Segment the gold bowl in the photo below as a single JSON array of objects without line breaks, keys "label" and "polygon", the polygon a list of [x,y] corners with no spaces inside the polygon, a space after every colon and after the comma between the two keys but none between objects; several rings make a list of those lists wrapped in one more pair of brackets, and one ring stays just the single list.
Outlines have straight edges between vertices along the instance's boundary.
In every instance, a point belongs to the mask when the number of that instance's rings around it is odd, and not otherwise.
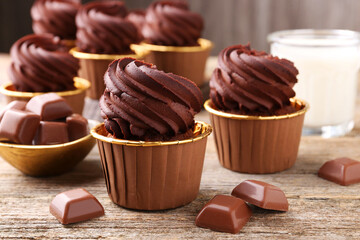
[{"label": "gold bowl", "polygon": [[[76,89],[73,90],[56,92],[55,93],[62,97],[66,100],[76,114],[77,113],[82,114],[84,103],[85,95],[86,91],[91,85],[89,81],[83,78],[75,77],[74,80],[74,85]],[[12,83],[8,82],[1,85],[0,88],[0,93],[5,95],[7,103],[15,100],[28,101],[33,97],[39,95],[47,93],[45,92],[26,92],[16,91]]]},{"label": "gold bowl", "polygon": [[[0,155],[3,159],[22,172],[27,175],[35,177],[53,176],[64,173],[70,170],[78,163],[84,159],[94,146],[96,142],[94,138],[89,133],[87,136],[73,141],[62,144],[48,145],[25,145],[10,143],[0,142]],[[99,123],[94,120],[88,120],[90,130],[94,126]]]}]

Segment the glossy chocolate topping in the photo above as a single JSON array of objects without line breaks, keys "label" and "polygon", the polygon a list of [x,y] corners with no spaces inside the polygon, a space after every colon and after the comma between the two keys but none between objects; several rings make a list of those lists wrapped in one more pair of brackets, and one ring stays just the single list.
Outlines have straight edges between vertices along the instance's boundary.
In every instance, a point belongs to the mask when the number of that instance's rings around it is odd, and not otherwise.
[{"label": "glossy chocolate topping", "polygon": [[76,17],[77,33],[76,35],[77,39],[77,46],[80,51],[91,53],[106,54],[125,54],[131,52],[129,46],[133,43],[140,41],[138,31],[135,25],[125,18],[128,12],[123,2],[117,1],[104,1],[102,2],[92,2],[82,6],[79,10]]},{"label": "glossy chocolate topping", "polygon": [[33,5],[31,9],[31,16],[33,21],[32,25],[34,33],[39,34],[46,33],[50,33],[63,39],[76,39],[76,33],[75,16],[79,7],[81,6],[80,0],[36,0]]},{"label": "glossy chocolate topping", "polygon": [[197,41],[200,37],[203,29],[203,18],[198,14],[190,11],[187,4],[182,1],[158,1],[151,4],[147,10],[146,17],[146,22],[142,30],[143,37],[152,44],[158,45],[175,46],[193,46],[198,45]]},{"label": "glossy chocolate topping", "polygon": [[296,111],[290,105],[289,98],[296,96],[292,88],[297,81],[296,76],[298,72],[293,63],[285,59],[280,59],[271,55],[251,49],[249,45],[235,45],[222,50],[218,58],[218,66],[214,71],[210,81],[210,96],[212,101],[216,108],[220,110],[249,115],[280,115]]},{"label": "glossy chocolate topping", "polygon": [[17,91],[32,92],[40,92],[61,91],[70,90],[75,89],[73,79],[77,74],[79,67],[78,60],[68,53],[66,46],[62,45],[59,38],[53,36],[48,34],[34,35],[28,35],[15,42],[11,48],[10,53],[12,62],[9,71],[9,76],[14,86]]},{"label": "glossy chocolate topping", "polygon": [[136,140],[155,141],[166,141],[177,137],[190,131],[194,125],[194,115],[201,110],[202,96],[201,92],[197,86],[189,80],[171,73],[166,73],[155,68],[155,66],[130,58],[125,58],[115,61],[110,64],[104,78],[106,89],[100,101],[100,105],[102,116],[105,120],[105,127],[110,134],[117,138]]}]

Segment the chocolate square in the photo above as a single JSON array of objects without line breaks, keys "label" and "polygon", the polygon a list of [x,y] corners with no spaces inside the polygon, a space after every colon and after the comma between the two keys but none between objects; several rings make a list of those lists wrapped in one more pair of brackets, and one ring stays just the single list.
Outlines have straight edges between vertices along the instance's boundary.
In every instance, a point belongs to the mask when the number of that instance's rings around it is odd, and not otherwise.
[{"label": "chocolate square", "polygon": [[60,223],[65,224],[73,223],[83,221],[104,215],[104,209],[97,199],[85,189],[80,188],[64,192],[63,192],[55,196],[50,205],[50,213],[56,217]]},{"label": "chocolate square", "polygon": [[318,172],[318,176],[325,179],[344,186],[357,183],[360,183],[360,162],[349,158],[339,158],[337,159],[331,160],[324,163]]},{"label": "chocolate square", "polygon": [[42,121],[58,120],[56,119],[64,118],[72,114],[72,110],[71,108],[65,100],[56,94],[54,93],[46,93],[48,94],[44,94],[33,97],[27,104],[26,106],[26,110],[33,112],[39,115],[40,115]]},{"label": "chocolate square", "polygon": [[14,101],[13,101],[8,104],[4,107],[2,111],[0,111],[0,121],[1,121],[3,116],[7,110],[13,109],[20,110],[25,110],[25,109],[27,102],[23,101],[20,101],[16,100]]},{"label": "chocolate square", "polygon": [[37,132],[34,139],[34,144],[37,145],[45,145],[58,144],[65,143],[69,141],[66,123],[60,122],[55,122],[41,121]]},{"label": "chocolate square", "polygon": [[199,213],[196,218],[195,223],[198,227],[208,228],[212,230],[231,233],[238,233],[248,221],[252,214],[250,207],[242,200],[238,198],[232,196],[222,195],[217,195],[209,201],[203,208]]},{"label": "chocolate square", "polygon": [[38,127],[40,123],[40,116],[33,113],[14,109],[11,109],[6,111],[0,123],[0,139],[4,139],[11,142],[22,144],[31,145],[34,137],[36,133]]},{"label": "chocolate square", "polygon": [[71,114],[73,115],[67,117],[66,120],[67,127],[69,139],[71,141],[73,141],[83,137],[89,134],[88,126],[88,122],[86,118],[85,118],[79,114]]},{"label": "chocolate square", "polygon": [[231,194],[232,195],[261,208],[280,211],[288,211],[288,207],[289,205],[286,197],[283,191],[279,188],[275,186],[261,181],[253,180],[244,181],[234,188]]}]

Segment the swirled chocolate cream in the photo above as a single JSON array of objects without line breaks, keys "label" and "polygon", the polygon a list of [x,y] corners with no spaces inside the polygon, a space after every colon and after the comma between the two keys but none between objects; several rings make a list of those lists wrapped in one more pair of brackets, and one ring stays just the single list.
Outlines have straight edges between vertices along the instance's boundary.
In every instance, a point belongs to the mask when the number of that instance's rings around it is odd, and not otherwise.
[{"label": "swirled chocolate cream", "polygon": [[59,38],[49,34],[40,34],[42,35],[31,34],[23,37],[16,41],[11,48],[10,52],[11,60],[11,64],[8,73],[11,80],[16,91],[29,92],[50,92],[71,90],[75,89],[73,79],[77,74],[79,67],[78,60],[69,53],[66,46],[61,42]]},{"label": "swirled chocolate cream", "polygon": [[32,22],[32,26],[34,33],[38,34],[49,33],[58,36],[62,39],[76,39],[76,32],[75,17],[78,10],[81,5],[81,0],[36,0],[32,6],[31,11]]},{"label": "swirled chocolate cream", "polygon": [[128,12],[123,2],[119,1],[99,1],[97,2],[91,2],[82,6],[79,10],[76,16],[77,34],[76,32],[77,46],[80,51],[88,53],[105,54],[126,54],[131,53],[130,44],[139,42],[141,39],[136,26],[126,18]]},{"label": "swirled chocolate cream", "polygon": [[250,45],[235,45],[224,49],[219,55],[218,60],[218,66],[214,71],[210,81],[210,96],[213,103],[217,109],[228,112],[245,115],[263,116],[282,115],[297,111],[290,103],[290,98],[294,97],[295,93],[293,87],[297,80],[298,71],[292,62],[268,54],[264,52],[257,51],[250,48]]},{"label": "swirled chocolate cream", "polygon": [[122,139],[150,141],[161,141],[180,140],[192,137],[194,124],[194,115],[201,111],[202,95],[200,90],[194,83],[187,79],[171,73],[166,73],[157,69],[154,65],[150,64],[130,58],[122,58],[111,63],[104,77],[106,88],[103,95],[100,100],[101,115],[104,119],[105,127],[111,137]]},{"label": "swirled chocolate cream", "polygon": [[142,29],[142,33],[145,39],[150,43],[155,45],[176,46],[195,46],[199,44],[197,42],[201,35],[204,25],[202,17],[198,14],[190,11],[187,3],[183,1],[158,1],[153,3],[148,7],[145,18],[145,23]]}]

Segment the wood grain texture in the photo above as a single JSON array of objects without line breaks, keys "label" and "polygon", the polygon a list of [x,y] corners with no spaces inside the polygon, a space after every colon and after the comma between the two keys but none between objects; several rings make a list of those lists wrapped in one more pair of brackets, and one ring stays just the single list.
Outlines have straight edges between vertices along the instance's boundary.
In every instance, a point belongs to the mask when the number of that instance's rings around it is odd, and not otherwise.
[{"label": "wood grain texture", "polygon": [[[4,161],[0,159],[0,238],[78,238],[82,239],[105,238],[125,238],[176,239],[180,238],[215,239],[229,239],[237,237],[261,239],[265,238],[280,239],[294,238],[311,239],[355,239],[360,237],[360,203],[359,184],[346,187],[340,186],[317,177],[316,172],[323,162],[335,157],[346,156],[360,159],[358,148],[360,141],[358,137],[346,137],[326,140],[316,137],[302,137],[298,160],[293,168],[277,174],[257,175],[235,173],[221,167],[218,162],[212,135],[208,143],[200,191],[198,198],[187,206],[171,210],[153,212],[133,211],[119,207],[111,202],[107,195],[98,153],[95,147],[90,155],[71,172],[60,176],[48,178],[34,178],[23,175]],[[281,213],[253,208],[254,215],[240,233],[235,235],[214,232],[196,227],[194,223],[196,215],[203,205],[216,194],[229,194],[238,183],[247,179],[253,179],[265,181],[280,187],[287,195],[291,209],[286,213]],[[63,227],[49,212],[49,203],[57,193],[78,187],[84,187],[98,198],[105,208],[105,216],[92,220]],[[208,118],[207,113],[202,112],[199,118],[203,120]]]}]

